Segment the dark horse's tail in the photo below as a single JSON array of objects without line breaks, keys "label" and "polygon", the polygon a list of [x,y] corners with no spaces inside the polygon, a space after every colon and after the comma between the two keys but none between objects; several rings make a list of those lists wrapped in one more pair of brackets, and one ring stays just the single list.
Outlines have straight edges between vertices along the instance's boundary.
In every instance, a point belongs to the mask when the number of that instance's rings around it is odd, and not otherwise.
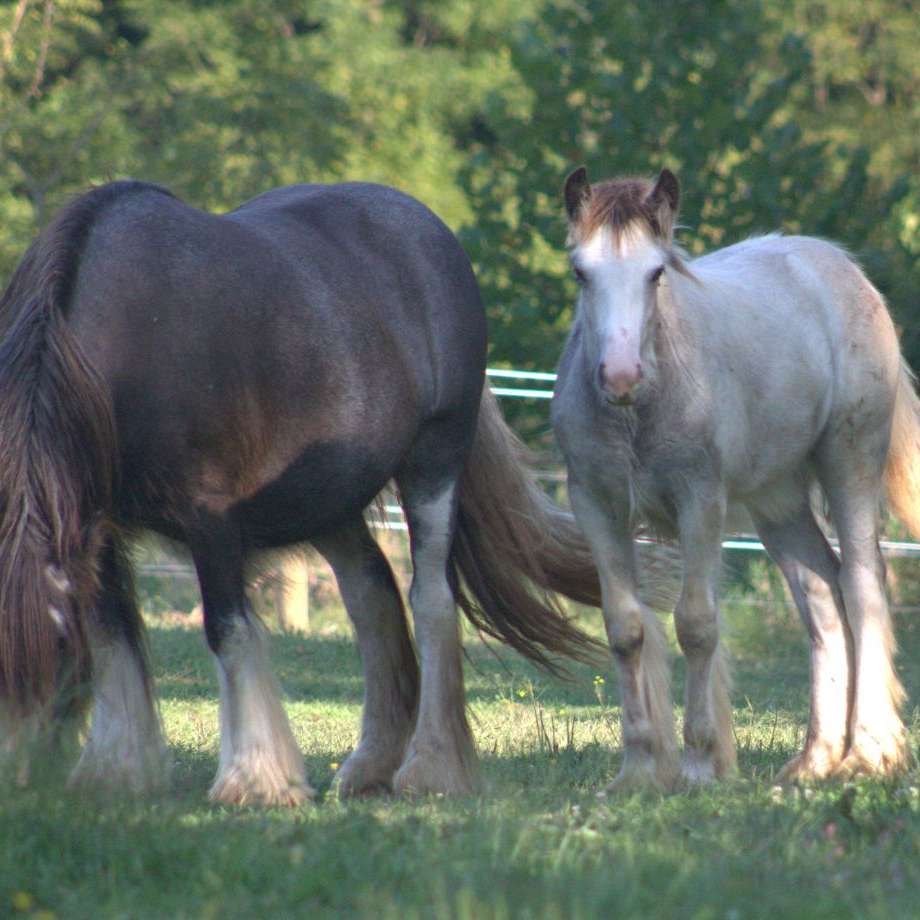
[{"label": "dark horse's tail", "polygon": [[457,586],[458,603],[475,626],[554,672],[559,671],[550,655],[559,654],[595,663],[606,648],[575,627],[551,592],[558,592],[585,604],[600,606],[600,584],[591,553],[571,514],[556,506],[530,477],[528,451],[504,421],[493,394],[484,389],[474,447],[461,483],[457,532],[452,559],[464,583]]},{"label": "dark horse's tail", "polygon": [[81,250],[95,214],[120,188],[106,185],[74,200],[36,240],[18,267],[0,301],[0,704],[12,715],[27,716],[51,702],[67,702],[55,694],[87,681],[91,667],[86,618],[96,587],[94,563],[105,517],[110,507],[116,454],[113,416],[108,392],[67,326],[66,309]]}]

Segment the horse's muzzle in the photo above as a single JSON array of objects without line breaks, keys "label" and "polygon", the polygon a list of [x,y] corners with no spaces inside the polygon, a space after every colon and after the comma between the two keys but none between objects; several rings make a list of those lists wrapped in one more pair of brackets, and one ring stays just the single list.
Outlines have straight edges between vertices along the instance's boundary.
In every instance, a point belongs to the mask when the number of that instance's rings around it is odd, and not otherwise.
[{"label": "horse's muzzle", "polygon": [[605,362],[601,361],[598,367],[598,384],[603,395],[607,402],[619,406],[628,406],[634,402],[636,391],[644,376],[641,363],[637,362],[632,368],[625,370],[621,368],[615,371],[611,371]]}]

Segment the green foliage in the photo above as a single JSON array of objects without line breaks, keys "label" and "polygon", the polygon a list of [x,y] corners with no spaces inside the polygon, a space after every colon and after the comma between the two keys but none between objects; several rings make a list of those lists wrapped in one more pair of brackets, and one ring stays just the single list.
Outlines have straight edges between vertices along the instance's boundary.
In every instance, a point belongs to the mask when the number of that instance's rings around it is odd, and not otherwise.
[{"label": "green foliage", "polygon": [[369,3],[358,0],[289,1],[267,4],[246,0],[216,0],[206,3],[123,0],[103,4],[94,0],[20,0],[0,5],[0,275],[7,276],[30,239],[67,195],[110,178],[128,175],[163,183],[202,208],[226,209],[276,184],[349,178],[390,183],[412,191],[456,226],[473,217],[458,178],[463,157],[459,139],[470,132],[484,95],[509,79],[509,66],[494,46],[514,6],[498,2],[486,17],[476,15],[476,4]]}]

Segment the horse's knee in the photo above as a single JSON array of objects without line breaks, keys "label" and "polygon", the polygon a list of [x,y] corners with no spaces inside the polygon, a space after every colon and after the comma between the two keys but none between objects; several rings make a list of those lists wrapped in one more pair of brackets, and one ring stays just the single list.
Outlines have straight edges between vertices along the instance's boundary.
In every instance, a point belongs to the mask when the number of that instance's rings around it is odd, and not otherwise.
[{"label": "horse's knee", "polygon": [[848,564],[844,563],[841,567],[838,577],[838,586],[845,597],[870,597],[884,590],[884,577],[883,573],[878,565],[868,565],[858,562]]},{"label": "horse's knee", "polygon": [[610,648],[614,655],[623,660],[629,659],[640,653],[644,639],[644,631],[641,607],[637,604],[622,607],[606,615],[606,623]]},{"label": "horse's knee", "polygon": [[439,619],[453,617],[455,604],[453,594],[446,579],[436,578],[422,579],[418,578],[413,581],[409,594],[410,604],[417,617],[420,613],[424,618]]},{"label": "horse's knee", "polygon": [[675,613],[675,624],[678,641],[685,654],[712,654],[717,647],[719,635],[717,607],[713,598],[706,592],[686,591]]},{"label": "horse's knee", "polygon": [[422,661],[427,661],[432,655],[437,656],[459,645],[459,625],[454,597],[445,579],[417,579],[410,590],[410,603],[413,614],[415,638]]},{"label": "horse's knee", "polygon": [[250,618],[244,601],[244,606],[235,605],[229,608],[217,609],[204,605],[204,630],[207,643],[211,652],[219,658],[236,649],[250,639]]}]

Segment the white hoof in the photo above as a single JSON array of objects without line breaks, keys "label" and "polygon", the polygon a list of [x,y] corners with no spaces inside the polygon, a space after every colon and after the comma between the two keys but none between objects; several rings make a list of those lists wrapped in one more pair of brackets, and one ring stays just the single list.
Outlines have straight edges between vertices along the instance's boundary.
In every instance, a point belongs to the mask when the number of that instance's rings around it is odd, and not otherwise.
[{"label": "white hoof", "polygon": [[250,805],[295,807],[312,800],[315,794],[302,771],[282,769],[275,758],[266,751],[253,749],[236,756],[230,764],[220,770],[210,791],[209,798],[213,801],[229,805]]}]

